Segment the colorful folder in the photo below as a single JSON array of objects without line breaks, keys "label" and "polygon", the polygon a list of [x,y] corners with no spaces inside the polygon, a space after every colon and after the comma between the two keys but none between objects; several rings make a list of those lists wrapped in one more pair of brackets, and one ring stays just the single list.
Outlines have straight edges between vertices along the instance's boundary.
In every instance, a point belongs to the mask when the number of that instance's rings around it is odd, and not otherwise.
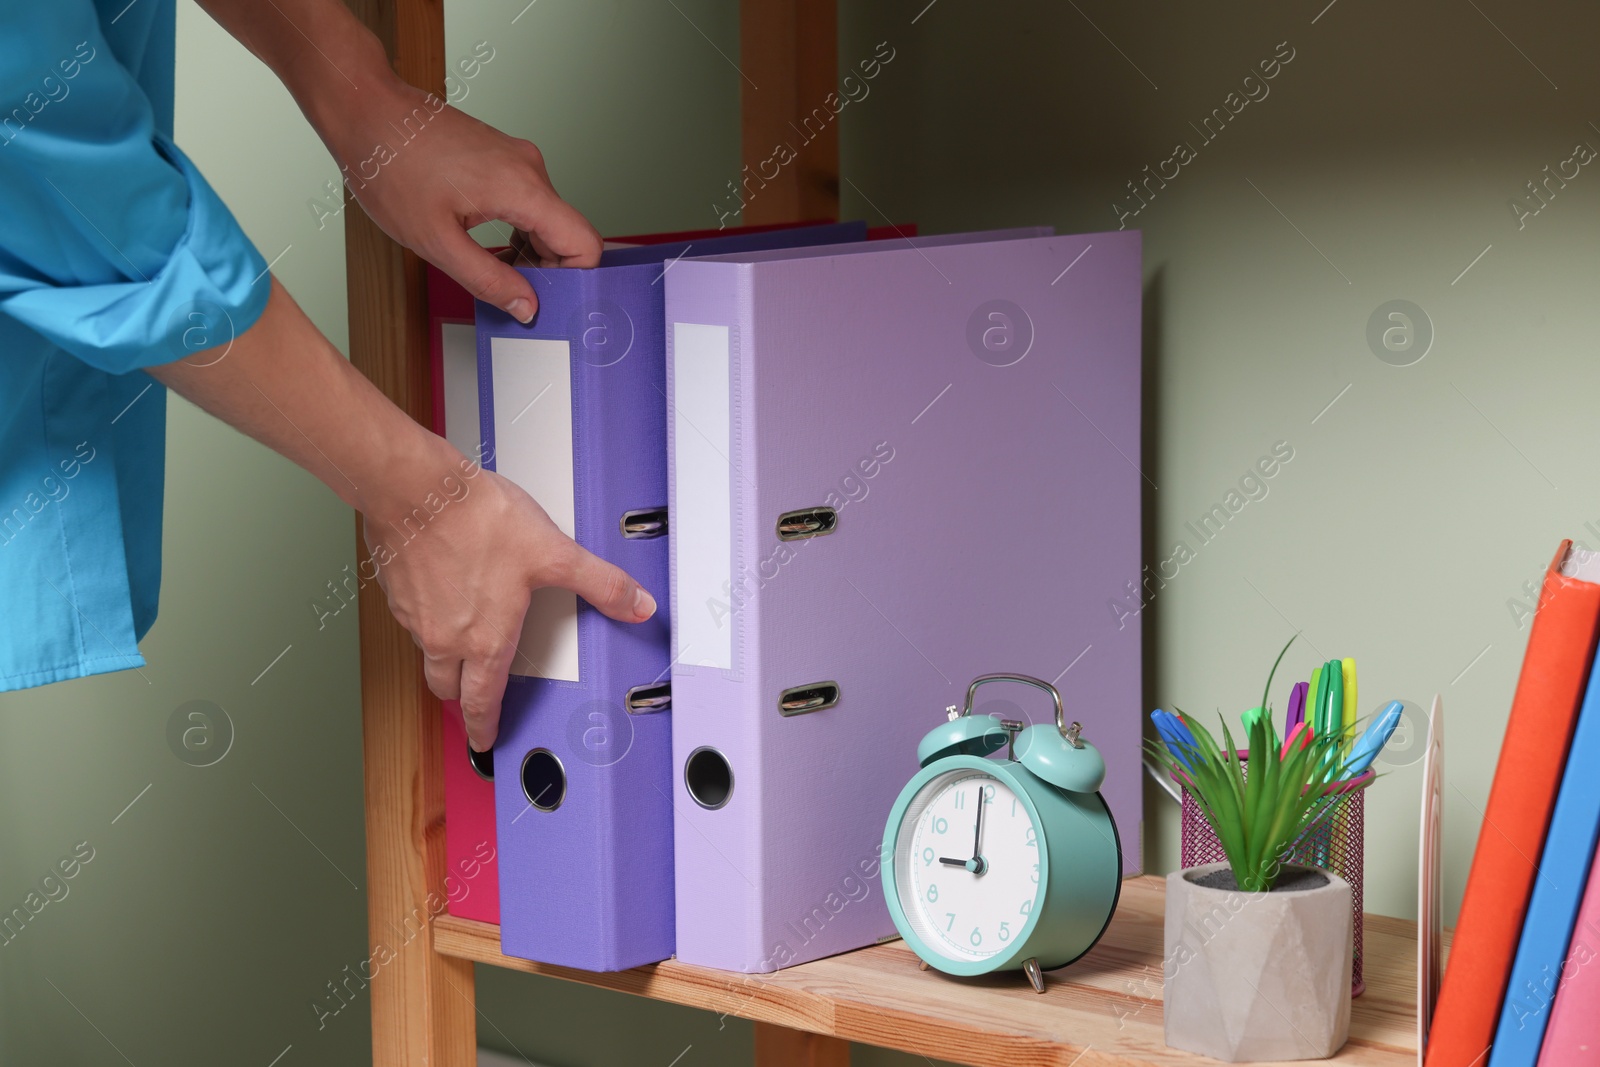
[{"label": "colorful folder", "polygon": [[[447,893],[451,914],[495,924],[500,921],[492,755],[471,753],[457,702],[443,703],[442,751],[446,808]],[[433,413],[432,430],[447,439],[469,458],[484,459],[480,430],[475,303],[466,289],[435,266],[427,266]],[[626,236],[608,239],[607,246],[676,244],[811,227],[815,236],[837,232],[824,229],[826,221]],[[897,231],[914,236],[916,224],[902,224]],[[888,233],[867,229],[868,238]]]},{"label": "colorful folder", "polygon": [[[1600,826],[1600,706],[1600,675],[1591,670],[1519,941],[1487,1067],[1535,1067],[1573,931],[1573,926],[1595,851],[1596,835]],[[1600,1061],[1600,1048],[1596,1048],[1590,1062]]]},{"label": "colorful folder", "polygon": [[1535,857],[1540,857],[1594,651],[1600,616],[1600,584],[1569,576],[1571,541],[1563,541],[1547,573],[1532,627],[1433,1019],[1426,1056],[1426,1067],[1481,1067],[1492,1043],[1514,955],[1536,876]]},{"label": "colorful folder", "polygon": [[[563,589],[536,590],[519,638],[494,755],[502,946],[507,954],[590,970],[618,970],[666,958],[674,951],[667,611],[640,625],[610,621]],[[476,306],[481,433],[491,453],[486,464],[527,489],[561,529],[591,551],[628,571],[663,605],[667,603],[667,497],[663,280],[681,268],[684,254],[864,239],[865,224],[846,223],[606,251],[598,268],[587,270],[524,269],[540,299],[539,313],[527,327],[484,303]]]},{"label": "colorful folder", "polygon": [[[444,701],[441,742],[446,813],[446,893],[448,910],[454,915],[490,923],[500,922],[498,863],[495,834],[491,755],[470,753],[458,702]],[[446,274],[430,264],[427,277],[434,432],[445,437],[468,458],[480,459],[482,448],[479,429],[476,337],[474,323],[474,301],[470,294]]]},{"label": "colorful folder", "polygon": [[[674,636],[674,778],[679,960],[744,972],[767,971],[872,943],[894,933],[878,882],[882,830],[894,797],[916,770],[916,743],[979,674],[1012,669],[1053,681],[1108,763],[1105,794],[1127,844],[1126,872],[1140,868],[1140,637],[1137,611],[1113,612],[1140,573],[1140,250],[1136,231],[1051,238],[1036,230],[699,259],[680,263],[667,278]],[[1007,716],[1045,714],[1019,694]]]}]

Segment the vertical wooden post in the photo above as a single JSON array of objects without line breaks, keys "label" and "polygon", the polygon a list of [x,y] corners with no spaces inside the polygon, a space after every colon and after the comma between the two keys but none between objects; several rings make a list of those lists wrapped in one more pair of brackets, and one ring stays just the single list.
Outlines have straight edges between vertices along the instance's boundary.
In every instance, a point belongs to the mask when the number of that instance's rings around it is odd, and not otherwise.
[{"label": "vertical wooden post", "polygon": [[[838,115],[828,106],[829,94],[837,94],[837,14],[835,0],[741,0],[740,65],[742,73],[742,176],[743,224],[752,224],[838,218],[839,207]],[[775,154],[784,145],[796,158],[784,164],[785,153]]]},{"label": "vertical wooden post", "polygon": [[758,1067],[850,1067],[850,1043],[839,1038],[795,1030],[775,1024],[756,1022],[755,1027],[755,1062]]},{"label": "vertical wooden post", "polygon": [[[424,685],[419,650],[389,614],[380,591],[370,584],[359,594],[369,927],[372,946],[388,945],[396,956],[378,968],[371,984],[374,1067],[470,1067],[475,1061],[474,980],[470,962],[434,954],[428,927],[443,907],[445,873],[439,707]],[[836,10],[834,0],[741,0],[742,134],[743,158],[763,187],[746,188],[744,223],[838,217],[838,146],[836,116],[826,104],[836,76]],[[351,360],[408,414],[431,425],[424,276],[421,261],[389,240],[359,209],[345,212]],[[444,95],[443,0],[345,0],[382,41],[398,74],[417,86]],[[850,1046],[843,1040],[758,1023],[755,1056],[760,1067],[848,1067]],[[771,178],[774,149],[787,144],[795,155]]]},{"label": "vertical wooden post", "polygon": [[[374,1063],[378,1067],[472,1067],[476,1058],[474,978],[471,963],[434,954],[430,923],[443,909],[445,865],[439,705],[425,686],[419,649],[394,620],[376,583],[360,591],[360,644],[368,897],[368,941],[378,960],[370,988]],[[423,263],[389,238],[354,204],[345,215],[351,359],[401,409],[425,425],[431,424],[431,394],[427,369],[427,328]],[[381,39],[398,74],[413,85],[444,95],[443,0],[347,0],[350,7]],[[392,960],[378,950],[380,944],[393,952]]]}]

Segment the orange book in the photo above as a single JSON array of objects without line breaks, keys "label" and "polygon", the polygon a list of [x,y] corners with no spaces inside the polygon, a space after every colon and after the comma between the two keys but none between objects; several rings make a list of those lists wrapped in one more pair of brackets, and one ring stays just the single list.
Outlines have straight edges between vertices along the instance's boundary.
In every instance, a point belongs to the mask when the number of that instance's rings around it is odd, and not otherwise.
[{"label": "orange book", "polygon": [[1484,1067],[1493,1037],[1569,745],[1593,657],[1600,620],[1600,584],[1580,579],[1570,541],[1563,541],[1547,573],[1535,615],[1430,1032],[1425,1067]]}]

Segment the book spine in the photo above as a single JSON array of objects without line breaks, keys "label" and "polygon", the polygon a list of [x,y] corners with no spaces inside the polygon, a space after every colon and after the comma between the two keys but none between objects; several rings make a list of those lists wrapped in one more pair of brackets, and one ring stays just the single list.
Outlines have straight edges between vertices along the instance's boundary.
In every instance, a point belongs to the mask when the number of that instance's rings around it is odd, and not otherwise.
[{"label": "book spine", "polygon": [[1559,569],[1572,545],[1563,542],[1546,576],[1520,674],[1429,1037],[1425,1067],[1481,1067],[1490,1048],[1536,873],[1533,858],[1541,853],[1593,653],[1600,614],[1600,586],[1563,576]]},{"label": "book spine", "polygon": [[1600,856],[1588,871],[1587,883],[1561,968],[1559,984],[1550,1013],[1550,1022],[1539,1051],[1538,1067],[1585,1067],[1594,1062],[1595,1050],[1600,1048],[1600,1013],[1594,1009],[1600,1002]]},{"label": "book spine", "polygon": [[1511,973],[1492,1052],[1491,1067],[1535,1067],[1556,989],[1570,957],[1568,948],[1574,932],[1573,925],[1595,849],[1596,832],[1600,825],[1600,778],[1593,773],[1600,760],[1600,679],[1591,672],[1523,929]]},{"label": "book spine", "polygon": [[772,970],[776,965],[763,959],[760,924],[763,887],[759,817],[761,792],[759,674],[753,639],[758,632],[757,603],[743,599],[734,583],[741,563],[755,544],[752,453],[749,271],[736,264],[681,262],[667,275],[666,310],[673,634],[673,778],[676,852],[677,954],[680,961],[738,971]]},{"label": "book spine", "polygon": [[480,777],[469,760],[469,747],[458,701],[442,701],[441,705],[442,727],[441,742],[445,798],[446,873],[445,888],[448,909],[451,915],[496,924],[501,922],[493,783]]},{"label": "book spine", "polygon": [[[445,886],[449,912],[458,916],[496,924],[500,922],[499,893],[492,782],[482,778],[469,761],[469,748],[458,700],[441,701],[441,742],[445,799],[446,873]],[[435,266],[427,266],[433,432],[445,438],[471,460],[481,456],[479,433],[476,342],[473,323],[474,301],[464,288]]]},{"label": "book spine", "polygon": [[[503,948],[508,954],[591,970],[616,970],[662,959],[672,954],[670,814],[670,724],[664,715],[630,716],[625,706],[628,689],[666,676],[667,623],[663,615],[640,624],[613,622],[563,588],[545,588],[533,592],[505,696],[495,763]],[[554,522],[588,551],[630,572],[659,599],[666,597],[664,547],[659,539],[626,537],[621,516],[638,505],[665,505],[664,417],[659,408],[665,365],[657,310],[644,284],[623,274],[551,270],[531,279],[540,297],[540,313],[528,327],[480,304],[478,321],[482,410],[496,468],[538,500]]]},{"label": "book spine", "polygon": [[652,265],[586,272],[580,306],[570,317],[577,420],[578,540],[583,547],[630,574],[657,600],[657,615],[642,624],[617,622],[580,601],[580,641],[585,649],[583,687],[589,702],[574,751],[580,761],[595,765],[597,817],[597,883],[589,888],[598,898],[601,921],[594,969],[618,970],[670,957],[674,949],[670,710],[628,712],[628,694],[670,680],[667,539],[644,528],[667,503],[665,364],[662,293],[651,281],[660,271]]}]

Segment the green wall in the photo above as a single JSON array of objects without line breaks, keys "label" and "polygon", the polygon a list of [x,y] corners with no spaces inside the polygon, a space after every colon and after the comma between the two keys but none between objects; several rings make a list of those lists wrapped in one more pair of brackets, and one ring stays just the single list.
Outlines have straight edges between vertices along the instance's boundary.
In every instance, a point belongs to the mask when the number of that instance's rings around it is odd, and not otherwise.
[{"label": "green wall", "polygon": [[[1121,213],[1139,206],[1126,184],[1159,170],[1183,141],[1195,152],[1125,225],[1143,230],[1145,263],[1145,563],[1157,565],[1183,540],[1194,553],[1145,609],[1148,705],[1234,715],[1255,703],[1276,650],[1299,629],[1284,665],[1298,679],[1327,657],[1354,656],[1360,665],[1363,714],[1399,698],[1423,708],[1440,692],[1448,725],[1445,874],[1447,921],[1454,922],[1528,631],[1509,602],[1526,601],[1563,536],[1600,540],[1600,511],[1584,458],[1600,448],[1600,426],[1587,410],[1600,380],[1594,355],[1600,174],[1572,163],[1539,214],[1519,219],[1508,202],[1571,156],[1578,142],[1600,149],[1600,76],[1583,51],[1600,22],[1591,6],[1549,3],[1534,20],[1508,5],[1335,3],[984,5],[912,0],[888,5],[846,4],[841,58],[863,56],[882,39],[901,52],[843,124],[846,213],[883,211],[939,231],[1050,221],[1063,233],[1116,228]],[[1383,914],[1415,915],[1421,744],[1391,755],[1367,799],[1366,908]],[[1419,304],[1433,324],[1432,350],[1407,367],[1380,360],[1366,338],[1369,316],[1397,298]],[[1205,546],[1186,530],[1280,440],[1295,457]],[[1178,864],[1176,807],[1147,786],[1147,862],[1156,871]],[[1209,143],[1196,130],[1213,108],[1238,109]],[[1271,81],[1243,81],[1287,41]]]},{"label": "green wall", "polygon": [[[1187,141],[1198,150],[1128,224],[1145,231],[1146,285],[1146,561],[1156,564],[1276,441],[1289,441],[1295,457],[1146,607],[1147,704],[1207,711],[1253,704],[1270,657],[1295,628],[1305,634],[1285,661],[1300,678],[1325,656],[1354,655],[1362,665],[1362,707],[1443,693],[1449,722],[1446,901],[1454,917],[1527,632],[1511,609],[1564,535],[1600,539],[1584,458],[1600,440],[1583,407],[1600,382],[1592,352],[1598,181],[1586,166],[1520,227],[1507,203],[1584,141],[1600,147],[1600,76],[1582,52],[1600,18],[1575,3],[1548,4],[1535,20],[1506,5],[1246,4],[1239,6],[908,2],[842,5],[841,68],[890,43],[895,56],[841,114],[845,214],[918,221],[927,232],[1048,222],[1064,232],[1114,229],[1126,186]],[[366,953],[355,613],[318,626],[307,602],[353,558],[354,521],[325,488],[176,399],[172,401],[162,617],[144,644],[148,667],[0,698],[0,907],[18,906],[57,860],[87,840],[95,856],[0,954],[0,1063],[207,1064],[352,1064],[368,1053],[365,995],[319,1029],[308,1002]],[[449,0],[447,56],[454,62],[487,41],[495,56],[463,85],[463,108],[542,145],[559,188],[607,233],[710,225],[738,164],[737,6],[730,1]],[[180,6],[178,134],[296,297],[336,342],[345,341],[342,227],[319,227],[308,203],[337,172],[276,82],[191,4]],[[747,1023],[483,968],[478,983],[482,1043],[548,1065],[748,1063]],[[1367,908],[1412,915],[1419,768],[1400,753],[1368,797]],[[1435,336],[1426,358],[1405,367],[1379,361],[1364,336],[1374,309],[1398,298],[1425,308]],[[173,711],[194,700],[221,706],[234,727],[232,747],[210,767],[182,763],[167,741]],[[1192,129],[1285,40],[1294,56],[1210,144]],[[1152,789],[1145,841],[1152,870],[1176,865],[1176,819]],[[921,1061],[859,1048],[857,1065]]]},{"label": "green wall", "polygon": [[[15,940],[0,948],[0,1062],[20,1064],[266,1064],[292,1044],[279,1066],[361,1062],[370,1044],[364,1004],[317,1028],[307,1002],[346,964],[363,959],[365,882],[355,617],[345,612],[320,632],[306,602],[353,557],[354,520],[326,489],[285,461],[173,397],[170,416],[161,615],[143,645],[147,667],[0,697],[0,897],[9,911],[75,842],[89,841],[95,857]],[[335,168],[276,81],[192,4],[181,4],[176,135],[229,203],[263,253],[284,282],[336,343],[345,340],[342,229],[318,230],[305,204]],[[231,748],[212,766],[181,763],[167,741],[169,717],[192,700],[222,707],[234,727]]]}]

